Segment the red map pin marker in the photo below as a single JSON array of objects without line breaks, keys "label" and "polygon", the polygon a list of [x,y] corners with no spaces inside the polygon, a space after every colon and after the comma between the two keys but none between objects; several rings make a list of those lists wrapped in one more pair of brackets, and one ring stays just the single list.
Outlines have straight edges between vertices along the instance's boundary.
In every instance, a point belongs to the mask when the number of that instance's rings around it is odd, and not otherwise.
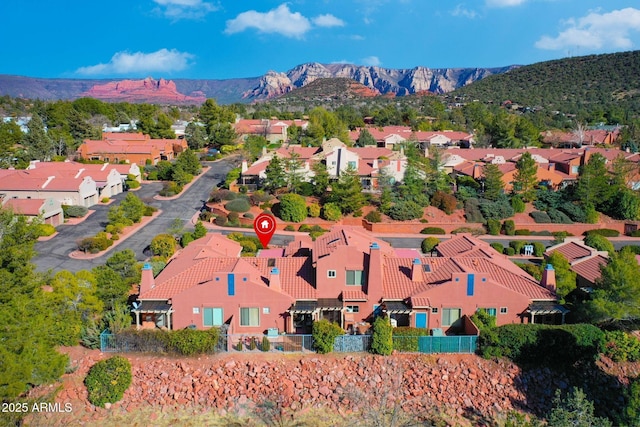
[{"label": "red map pin marker", "polygon": [[276,221],[274,216],[264,213],[262,213],[256,217],[254,221],[254,230],[257,236],[262,244],[264,248],[267,248],[270,241],[276,229]]}]

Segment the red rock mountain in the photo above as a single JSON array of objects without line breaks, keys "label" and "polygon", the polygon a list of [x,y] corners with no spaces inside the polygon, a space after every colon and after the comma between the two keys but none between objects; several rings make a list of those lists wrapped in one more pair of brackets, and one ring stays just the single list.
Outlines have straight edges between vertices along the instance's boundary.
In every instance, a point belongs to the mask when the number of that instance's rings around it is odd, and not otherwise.
[{"label": "red rock mountain", "polygon": [[109,82],[104,84],[97,84],[93,86],[88,90],[80,94],[81,97],[90,97],[107,101],[134,102],[147,102],[151,103],[156,102],[169,103],[188,104],[203,103],[206,99],[205,94],[199,91],[193,92],[190,96],[178,92],[176,85],[173,81],[164,79],[156,80],[149,77],[143,80],[126,80]]}]

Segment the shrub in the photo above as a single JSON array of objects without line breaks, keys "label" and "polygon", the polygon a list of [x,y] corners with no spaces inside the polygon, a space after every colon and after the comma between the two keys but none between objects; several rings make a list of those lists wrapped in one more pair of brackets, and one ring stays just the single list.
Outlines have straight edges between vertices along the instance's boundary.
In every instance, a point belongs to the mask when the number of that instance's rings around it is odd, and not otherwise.
[{"label": "shrub", "polygon": [[470,198],[466,200],[464,205],[465,215],[467,222],[476,223],[485,223],[485,218],[484,218],[480,209],[480,201],[476,198]]},{"label": "shrub", "polygon": [[551,223],[552,221],[550,217],[546,212],[542,211],[534,211],[530,213],[530,215],[534,220],[537,223]]},{"label": "shrub", "polygon": [[564,213],[563,212],[556,209],[550,208],[547,212],[550,218],[553,223],[570,224],[574,222]]},{"label": "shrub", "polygon": [[572,220],[576,222],[580,222],[582,223],[586,222],[586,214],[583,208],[579,205],[575,204],[571,202],[564,202],[557,208],[563,212]]},{"label": "shrub", "polygon": [[620,233],[616,230],[603,228],[604,229],[595,229],[589,230],[584,233],[582,233],[586,236],[593,234],[602,235],[600,236],[609,237],[618,237]]},{"label": "shrub", "polygon": [[228,202],[224,205],[225,209],[231,212],[240,212],[238,213],[247,212],[250,208],[249,201],[245,198],[238,198]]},{"label": "shrub", "polygon": [[311,203],[307,208],[308,212],[308,216],[312,218],[316,218],[320,216],[321,210],[321,209],[320,205],[316,203]]},{"label": "shrub", "polygon": [[375,319],[373,326],[371,347],[371,352],[375,354],[384,355],[390,355],[393,350],[392,328],[389,318],[380,316]]},{"label": "shrub", "polygon": [[388,216],[393,219],[398,221],[402,221],[416,219],[422,217],[424,213],[423,207],[417,203],[413,201],[409,200],[405,201],[404,200],[396,203],[391,207],[387,213]]},{"label": "shrub", "polygon": [[503,197],[498,200],[494,201],[483,199],[479,200],[479,208],[482,214],[485,219],[489,219],[491,218],[500,220],[506,218],[512,217],[514,214],[514,210],[511,205],[507,199]]},{"label": "shrub", "polygon": [[177,183],[173,181],[163,182],[163,188],[160,190],[159,195],[165,197],[170,197],[178,194],[182,191],[183,187]]},{"label": "shrub", "polygon": [[509,247],[505,248],[505,254],[508,256],[513,256],[515,255],[515,251],[512,247]]},{"label": "shrub", "polygon": [[317,352],[321,354],[325,354],[331,352],[333,349],[336,337],[343,334],[342,328],[336,323],[330,322],[324,319],[313,323],[312,332],[314,347]]},{"label": "shrub", "polygon": [[353,217],[362,217],[363,214],[362,209],[358,209],[356,210],[352,213]]},{"label": "shrub", "polygon": [[299,232],[310,232],[311,230],[311,226],[307,224],[302,224],[298,229]]},{"label": "shrub", "polygon": [[289,224],[290,225],[285,226],[284,230],[287,231],[295,231],[295,227],[293,225]]},{"label": "shrub", "polygon": [[214,223],[219,226],[224,226],[227,224],[228,220],[227,216],[223,215],[220,215],[215,218]]},{"label": "shrub", "polygon": [[307,211],[305,199],[300,195],[292,193],[288,193],[279,197],[280,203],[279,202],[278,215],[283,221],[292,222],[302,222],[307,216]]},{"label": "shrub", "polygon": [[96,363],[89,371],[84,381],[86,387],[88,392],[88,399],[94,406],[104,407],[105,403],[114,403],[122,399],[124,393],[129,387],[132,381],[131,366],[129,361],[125,358],[121,356],[114,356],[110,358]]},{"label": "shrub", "polygon": [[440,242],[439,238],[433,237],[428,237],[423,240],[421,244],[421,249],[423,253],[430,253]]},{"label": "shrub", "polygon": [[140,188],[141,184],[136,180],[126,180],[125,182],[126,186],[130,189],[135,189]]},{"label": "shrub", "polygon": [[85,216],[88,212],[88,208],[84,207],[85,206],[73,205],[62,205],[63,213],[65,217],[76,218],[81,218]]},{"label": "shrub", "polygon": [[41,236],[49,236],[53,235],[56,231],[55,227],[53,225],[49,224],[39,224],[38,227],[38,235]]},{"label": "shrub", "polygon": [[107,197],[103,197],[101,200],[101,203],[107,203],[111,200]]},{"label": "shrub", "polygon": [[243,217],[249,219],[253,219],[255,218],[254,214],[253,214],[249,212],[243,214]]},{"label": "shrub", "polygon": [[261,350],[265,352],[270,351],[270,342],[267,336],[263,336]]},{"label": "shrub", "polygon": [[491,247],[495,249],[498,253],[502,254],[504,251],[504,247],[501,243],[497,242],[494,242],[490,244]]},{"label": "shrub", "polygon": [[599,219],[599,214],[596,210],[594,206],[584,206],[585,218],[585,222],[587,223],[594,224],[598,223]]},{"label": "shrub", "polygon": [[147,205],[145,205],[143,212],[143,216],[152,216],[153,214],[154,213],[158,211],[159,210],[155,207]]},{"label": "shrub", "polygon": [[258,206],[264,203],[268,202],[274,198],[270,194],[266,193],[262,190],[256,190],[249,197],[252,205],[257,206]]},{"label": "shrub", "polygon": [[530,235],[533,233],[528,229],[518,229],[517,231],[516,229],[514,234],[518,236],[525,235]]},{"label": "shrub", "polygon": [[446,193],[438,190],[434,194],[431,200],[431,205],[443,211],[448,214],[452,213],[456,210],[457,204],[457,200],[455,196]]},{"label": "shrub", "polygon": [[209,201],[216,203],[218,203],[222,201],[230,201],[236,199],[238,195],[230,190],[222,189],[211,191]]},{"label": "shrub", "polygon": [[237,223],[239,219],[239,215],[238,212],[231,211],[227,216],[228,221],[232,223]]},{"label": "shrub", "polygon": [[546,249],[546,247],[543,243],[535,241],[531,243],[533,246],[533,255],[537,257],[542,257]]},{"label": "shrub", "polygon": [[514,249],[515,254],[521,254],[523,248],[527,243],[523,241],[519,240],[514,240],[516,241],[511,241],[509,242],[509,246]]},{"label": "shrub", "polygon": [[170,331],[168,335],[168,349],[180,355],[188,356],[213,352],[218,341],[219,331],[216,327],[205,330],[185,329]]},{"label": "shrub", "polygon": [[586,236],[584,240],[585,245],[589,246],[599,251],[606,251],[610,253],[616,252],[613,245],[605,236],[598,234],[591,233]]},{"label": "shrub", "polygon": [[322,213],[322,217],[329,221],[337,221],[341,219],[342,215],[340,208],[337,204],[333,203],[327,203],[323,206]]},{"label": "shrub", "polygon": [[393,349],[402,352],[417,352],[419,349],[418,345],[419,337],[429,335],[429,330],[424,328],[402,327],[398,327],[392,329]]},{"label": "shrub", "polygon": [[239,242],[242,247],[242,253],[251,253],[255,254],[256,253],[258,248],[257,247],[256,243],[250,240],[244,239],[239,241]]},{"label": "shrub", "polygon": [[491,218],[487,220],[487,228],[488,234],[493,235],[499,235],[501,230],[501,224],[499,220]]},{"label": "shrub", "polygon": [[364,219],[371,223],[377,223],[381,222],[381,215],[379,211],[371,211],[366,215],[365,215]]},{"label": "shrub", "polygon": [[181,237],[180,243],[183,248],[185,247],[194,240],[195,240],[192,232],[185,232]]},{"label": "shrub", "polygon": [[315,188],[313,184],[308,182],[302,182],[300,185],[298,192],[301,196],[308,197],[313,195],[314,193]]},{"label": "shrub", "polygon": [[537,236],[553,236],[553,234],[551,231],[547,230],[542,230],[540,231],[533,231],[529,232],[530,235]]},{"label": "shrub", "polygon": [[505,220],[503,223],[503,229],[505,234],[508,235],[513,235],[516,233],[515,226],[515,222],[512,220]]},{"label": "shrub", "polygon": [[601,349],[602,353],[609,357],[616,362],[622,362],[627,361],[634,362],[640,360],[640,340],[634,336],[623,331],[607,331],[605,334],[605,339]]},{"label": "shrub", "polygon": [[463,233],[468,233],[473,235],[476,236],[485,234],[485,229],[482,227],[478,228],[468,227],[459,227],[459,228],[452,230],[451,233],[452,235]]},{"label": "shrub", "polygon": [[202,211],[199,216],[199,218],[201,221],[210,222],[214,215],[212,212],[208,211]]},{"label": "shrub", "polygon": [[511,198],[511,205],[514,212],[515,213],[522,213],[524,212],[526,208],[526,204],[525,203],[519,195],[517,195]]},{"label": "shrub", "polygon": [[441,228],[437,227],[425,227],[427,228],[423,228],[420,232],[422,234],[431,234],[442,235],[446,234],[445,230]]},{"label": "shrub", "polygon": [[154,255],[161,257],[166,259],[170,257],[174,254],[176,247],[176,242],[175,238],[171,235],[167,234],[159,234],[153,238],[150,244],[150,249]]}]

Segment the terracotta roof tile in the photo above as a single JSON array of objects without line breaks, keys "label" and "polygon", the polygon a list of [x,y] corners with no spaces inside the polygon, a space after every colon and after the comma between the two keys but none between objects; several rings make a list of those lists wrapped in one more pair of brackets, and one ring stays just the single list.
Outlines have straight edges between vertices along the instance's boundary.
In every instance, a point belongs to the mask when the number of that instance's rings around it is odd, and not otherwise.
[{"label": "terracotta roof tile", "polygon": [[571,241],[551,248],[544,253],[548,256],[554,252],[558,252],[562,254],[569,262],[571,264],[578,260],[592,255],[595,250],[586,246],[586,245],[578,243],[574,241]]},{"label": "terracotta roof tile", "polygon": [[601,276],[601,266],[606,266],[608,262],[608,258],[602,255],[596,255],[585,260],[581,260],[576,262],[577,263],[572,264],[571,269],[577,274],[592,283],[595,283]]}]

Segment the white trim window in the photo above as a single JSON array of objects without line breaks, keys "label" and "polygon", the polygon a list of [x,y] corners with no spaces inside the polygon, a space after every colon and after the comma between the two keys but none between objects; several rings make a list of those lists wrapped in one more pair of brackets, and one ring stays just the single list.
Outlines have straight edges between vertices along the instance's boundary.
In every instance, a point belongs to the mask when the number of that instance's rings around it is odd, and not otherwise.
[{"label": "white trim window", "polygon": [[251,327],[260,326],[260,313],[259,308],[255,307],[240,307],[240,326]]}]

